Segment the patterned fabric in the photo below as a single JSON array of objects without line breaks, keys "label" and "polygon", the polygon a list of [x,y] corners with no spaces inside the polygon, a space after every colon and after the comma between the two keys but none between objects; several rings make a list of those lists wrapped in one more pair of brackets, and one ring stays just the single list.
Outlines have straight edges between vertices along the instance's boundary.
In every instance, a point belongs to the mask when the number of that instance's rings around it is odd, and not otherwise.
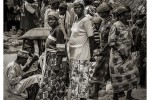
[{"label": "patterned fabric", "polygon": [[88,60],[71,60],[71,65],[72,69],[71,76],[70,84],[71,92],[71,100],[78,100],[80,98],[88,98],[89,88],[89,70],[90,64]]},{"label": "patterned fabric", "polygon": [[[137,60],[138,58],[136,53],[131,53],[132,37],[132,35],[128,29],[122,22],[118,21],[114,23],[114,24],[111,28],[111,30],[109,36],[109,42],[112,47],[111,49],[110,56],[109,67],[112,84],[114,92],[115,93],[117,93],[123,91],[127,91],[132,89],[137,86],[138,82],[139,82],[138,77],[139,79],[139,72],[137,66],[138,60]],[[126,59],[123,59],[121,55],[125,55],[129,58]]]},{"label": "patterned fabric", "polygon": [[100,48],[100,31],[95,29],[95,27],[93,30],[95,43],[96,47],[96,48]]},{"label": "patterned fabric", "polygon": [[54,70],[56,66],[57,62],[57,53],[53,51],[47,51],[46,54],[46,69],[45,71],[42,85],[37,96],[37,99],[35,100],[64,100],[65,86],[65,81],[66,77],[65,74],[65,69],[62,65],[61,63],[59,71],[57,74]]},{"label": "patterned fabric", "polygon": [[100,47],[103,49],[108,41],[108,37],[110,29],[110,28],[112,24],[113,23],[111,18],[107,18],[109,19],[103,19],[99,30],[100,30]]},{"label": "patterned fabric", "polygon": [[24,92],[25,92],[26,89],[33,84],[37,83],[39,84],[41,77],[41,75],[39,74],[30,76],[24,79],[21,79],[24,77],[23,74],[21,67],[21,66],[13,61],[14,62],[9,63],[7,67],[6,68],[6,78],[8,85],[8,90],[14,94],[16,94],[20,95]]}]

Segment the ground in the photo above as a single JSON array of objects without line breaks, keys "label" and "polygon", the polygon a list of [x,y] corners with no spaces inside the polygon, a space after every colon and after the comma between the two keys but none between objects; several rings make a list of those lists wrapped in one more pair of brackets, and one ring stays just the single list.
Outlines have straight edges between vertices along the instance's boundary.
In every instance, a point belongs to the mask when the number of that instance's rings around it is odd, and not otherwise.
[{"label": "ground", "polygon": [[[8,91],[7,86],[7,84],[5,80],[5,76],[4,78],[4,100],[25,100],[23,97],[14,95]],[[138,87],[138,88],[133,90],[133,97],[138,98],[140,100],[146,100],[146,90],[147,89],[143,88]],[[4,54],[4,72],[5,70],[5,65],[6,67],[8,63],[12,61],[16,58],[16,54]],[[106,98],[101,99],[103,98],[99,98],[99,100],[112,100],[112,98],[104,97]],[[118,100],[125,100],[125,97],[123,97]]]}]

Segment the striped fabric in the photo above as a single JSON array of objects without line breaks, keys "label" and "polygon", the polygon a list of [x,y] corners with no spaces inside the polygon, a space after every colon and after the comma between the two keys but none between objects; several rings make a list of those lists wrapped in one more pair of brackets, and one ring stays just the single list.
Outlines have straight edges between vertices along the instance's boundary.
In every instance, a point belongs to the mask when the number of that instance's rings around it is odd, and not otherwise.
[{"label": "striped fabric", "polygon": [[93,31],[94,35],[94,39],[96,44],[96,47],[97,45],[99,49],[100,47],[100,37],[99,30],[94,29],[96,30]]}]

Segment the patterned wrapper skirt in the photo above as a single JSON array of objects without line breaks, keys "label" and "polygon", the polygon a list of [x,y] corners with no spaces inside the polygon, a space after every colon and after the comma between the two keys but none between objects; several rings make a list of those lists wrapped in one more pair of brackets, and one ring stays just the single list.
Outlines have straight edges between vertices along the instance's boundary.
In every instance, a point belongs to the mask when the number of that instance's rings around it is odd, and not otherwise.
[{"label": "patterned wrapper skirt", "polygon": [[91,62],[92,65],[91,66],[89,69],[89,98],[94,99],[94,98],[98,98],[98,94],[99,90],[100,90],[107,84],[105,84],[106,82],[104,81],[107,81],[107,76],[108,76],[107,74],[109,73],[108,68],[108,62],[109,60],[107,56],[97,56],[100,58],[95,62]]},{"label": "patterned wrapper skirt", "polygon": [[78,100],[80,98],[88,98],[89,94],[89,72],[90,62],[87,60],[73,60],[73,58],[70,62],[71,69],[72,69],[70,77],[70,90],[71,88],[70,92],[71,90],[70,96],[70,100]]},{"label": "patterned wrapper skirt", "polygon": [[60,66],[59,72],[57,72],[57,73],[53,71],[53,68],[56,67],[57,59],[57,52],[50,51],[46,51],[46,65],[45,69],[46,68],[44,76],[42,85],[40,89],[39,90],[39,94],[38,92],[36,100],[64,100],[65,90],[65,78],[66,78],[64,66],[63,68],[62,63]]},{"label": "patterned wrapper skirt", "polygon": [[132,59],[127,59],[124,63],[116,64],[112,62],[116,59],[115,57],[113,61],[113,59],[111,59],[109,68],[110,72],[111,80],[113,88],[113,92],[116,93],[124,91],[127,91],[132,89],[136,87],[137,87],[137,86],[139,82],[139,71],[137,66],[138,62],[138,58],[136,54],[132,54]]}]

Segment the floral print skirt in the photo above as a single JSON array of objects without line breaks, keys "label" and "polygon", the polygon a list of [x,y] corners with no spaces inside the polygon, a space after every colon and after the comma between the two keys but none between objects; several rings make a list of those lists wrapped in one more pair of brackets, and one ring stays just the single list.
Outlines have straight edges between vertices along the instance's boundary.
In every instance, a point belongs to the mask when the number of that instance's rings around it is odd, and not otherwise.
[{"label": "floral print skirt", "polygon": [[89,94],[89,72],[90,62],[87,60],[73,60],[73,58],[70,62],[71,68],[72,69],[71,74],[70,80],[71,96],[71,100],[78,100],[80,98],[88,98]]}]

